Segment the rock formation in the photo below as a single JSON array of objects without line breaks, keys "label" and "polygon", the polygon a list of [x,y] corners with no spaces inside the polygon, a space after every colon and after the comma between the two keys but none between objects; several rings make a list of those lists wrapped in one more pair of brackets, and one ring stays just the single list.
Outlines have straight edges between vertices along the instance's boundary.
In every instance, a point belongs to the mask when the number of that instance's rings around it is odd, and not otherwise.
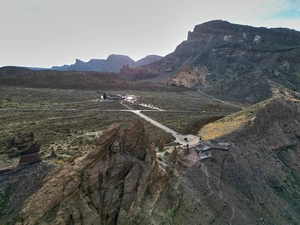
[{"label": "rock formation", "polygon": [[181,68],[180,69],[176,75],[172,78],[170,77],[162,81],[163,84],[167,85],[171,85],[187,87],[189,88],[194,86],[200,83],[205,86],[206,85],[207,85],[206,77],[209,76],[209,72],[205,66],[200,68],[196,67],[193,67],[185,66]]},{"label": "rock formation", "polygon": [[5,168],[0,168],[0,173],[6,172],[14,169],[19,168],[18,169],[27,165],[42,161],[42,160],[39,155],[40,147],[32,132],[28,132],[30,133],[24,133],[11,139],[9,145],[11,149],[9,156],[12,157],[20,156],[20,157],[19,161],[17,166],[13,165]]},{"label": "rock formation", "polygon": [[21,135],[14,139],[13,144],[17,146],[18,151],[20,155],[20,159],[18,165],[19,166],[24,166],[29,164],[34,163],[41,161],[41,159],[39,155],[40,146],[39,145],[34,137],[34,135],[31,131],[30,133],[26,133]]},{"label": "rock formation", "polygon": [[53,170],[46,179],[42,188],[23,203],[19,224],[30,225],[41,224],[161,224],[169,220],[169,213],[174,211],[179,205],[180,188],[176,178],[177,172],[171,166],[161,165],[157,162],[155,149],[149,148],[149,140],[141,122],[130,123],[127,128],[117,124],[110,126],[102,135],[96,144],[96,148],[83,157],[79,158],[71,165],[64,165]]},{"label": "rock formation", "polygon": [[20,157],[18,164],[2,168],[0,168],[0,224],[14,224],[20,210],[22,202],[34,193],[39,189],[43,179],[54,166],[54,165],[42,161],[39,155],[40,147],[32,132],[29,132],[16,136],[10,140],[9,146],[12,150],[11,157],[21,156]]}]

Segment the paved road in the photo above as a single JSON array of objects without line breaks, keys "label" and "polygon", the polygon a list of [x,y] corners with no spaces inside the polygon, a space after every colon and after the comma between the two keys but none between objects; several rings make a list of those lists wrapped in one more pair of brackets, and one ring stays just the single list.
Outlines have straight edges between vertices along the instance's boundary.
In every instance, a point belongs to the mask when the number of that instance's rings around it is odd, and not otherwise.
[{"label": "paved road", "polygon": [[147,116],[142,113],[141,114],[141,110],[133,110],[128,106],[124,104],[123,105],[123,101],[121,101],[121,104],[130,110],[130,112],[131,112],[139,116],[149,122],[161,129],[169,133],[176,138],[175,142],[177,142],[183,145],[185,145],[189,144],[189,146],[191,146],[196,145],[199,141],[199,137],[194,135],[182,135],[175,131],[169,128],[158,122]]},{"label": "paved road", "polygon": [[154,120],[147,116],[143,114],[142,114],[140,110],[131,110],[131,112],[132,112],[149,122],[161,129],[169,133],[175,137],[176,138],[175,142],[177,142],[183,145],[189,144],[190,146],[195,145],[199,142],[199,138],[198,136],[190,135],[182,135],[175,131]]}]

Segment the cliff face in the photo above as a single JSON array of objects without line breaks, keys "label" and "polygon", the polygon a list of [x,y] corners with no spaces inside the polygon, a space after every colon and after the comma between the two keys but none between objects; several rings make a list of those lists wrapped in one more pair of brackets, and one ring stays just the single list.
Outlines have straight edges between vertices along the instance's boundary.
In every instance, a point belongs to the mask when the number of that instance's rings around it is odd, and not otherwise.
[{"label": "cliff face", "polygon": [[140,122],[136,122],[129,125],[127,129],[117,124],[113,125],[105,131],[96,144],[96,148],[87,155],[75,161],[73,165],[68,165],[54,169],[47,178],[42,188],[28,199],[23,205],[20,215],[20,224],[47,224],[51,223],[56,224],[161,224],[162,221],[168,221],[168,211],[172,211],[178,207],[180,194],[179,185],[176,178],[176,169],[158,163],[156,159],[156,153],[154,149],[149,146],[147,133],[144,131],[143,126]]},{"label": "cliff face", "polygon": [[[271,86],[281,85],[299,91],[300,74],[299,73],[300,65],[299,61],[300,55],[300,32],[293,30],[281,28],[268,29],[266,28],[258,28],[234,24],[224,21],[212,21],[195,26],[194,31],[189,32],[187,40],[178,45],[175,51],[162,59],[144,67],[163,75],[161,79],[163,84],[191,87],[196,86],[206,92],[213,95],[224,99],[231,100],[258,102],[271,96]],[[191,82],[190,74],[182,75],[182,69],[187,67],[194,72],[193,82]],[[203,69],[207,70],[205,74],[206,83],[198,82],[203,78],[203,73],[194,71]]]}]

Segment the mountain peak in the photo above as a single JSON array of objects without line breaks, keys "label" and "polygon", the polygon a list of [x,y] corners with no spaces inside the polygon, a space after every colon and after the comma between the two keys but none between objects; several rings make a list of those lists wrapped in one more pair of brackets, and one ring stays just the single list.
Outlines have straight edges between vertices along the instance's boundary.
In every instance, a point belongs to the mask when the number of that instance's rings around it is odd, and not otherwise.
[{"label": "mountain peak", "polygon": [[193,33],[202,33],[220,35],[233,35],[239,33],[249,34],[250,33],[256,33],[262,35],[262,34],[267,35],[278,35],[284,38],[285,37],[290,37],[299,38],[300,36],[299,32],[296,31],[291,29],[285,28],[273,28],[259,27],[255,27],[247,25],[243,25],[231,23],[227,21],[221,20],[213,20],[195,26],[193,32],[190,32],[189,35],[193,36]]}]

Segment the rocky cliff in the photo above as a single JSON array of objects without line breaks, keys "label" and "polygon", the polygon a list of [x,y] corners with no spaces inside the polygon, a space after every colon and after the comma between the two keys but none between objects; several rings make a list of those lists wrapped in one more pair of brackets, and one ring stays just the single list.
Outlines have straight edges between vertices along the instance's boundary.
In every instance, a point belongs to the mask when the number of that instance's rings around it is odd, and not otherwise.
[{"label": "rocky cliff", "polygon": [[284,86],[299,91],[300,74],[299,73],[300,66],[299,62],[300,54],[300,32],[294,30],[283,28],[266,29],[234,24],[224,21],[218,20],[208,22],[195,26],[194,30],[188,33],[188,39],[177,46],[174,52],[168,55],[162,59],[144,67],[162,75],[160,79],[164,84],[191,87],[197,87],[210,94],[224,99],[231,100],[258,102],[272,96],[270,89],[274,86]]},{"label": "rocky cliff", "polygon": [[126,128],[115,123],[105,131],[96,144],[96,148],[87,155],[78,159],[71,165],[67,165],[54,169],[46,179],[42,188],[23,203],[19,225],[48,224],[160,224],[169,219],[168,212],[172,212],[179,206],[180,187],[176,178],[178,173],[176,169],[177,157],[169,157],[174,160],[168,165],[158,162],[155,150],[149,145],[148,136],[140,122],[134,122]]}]

